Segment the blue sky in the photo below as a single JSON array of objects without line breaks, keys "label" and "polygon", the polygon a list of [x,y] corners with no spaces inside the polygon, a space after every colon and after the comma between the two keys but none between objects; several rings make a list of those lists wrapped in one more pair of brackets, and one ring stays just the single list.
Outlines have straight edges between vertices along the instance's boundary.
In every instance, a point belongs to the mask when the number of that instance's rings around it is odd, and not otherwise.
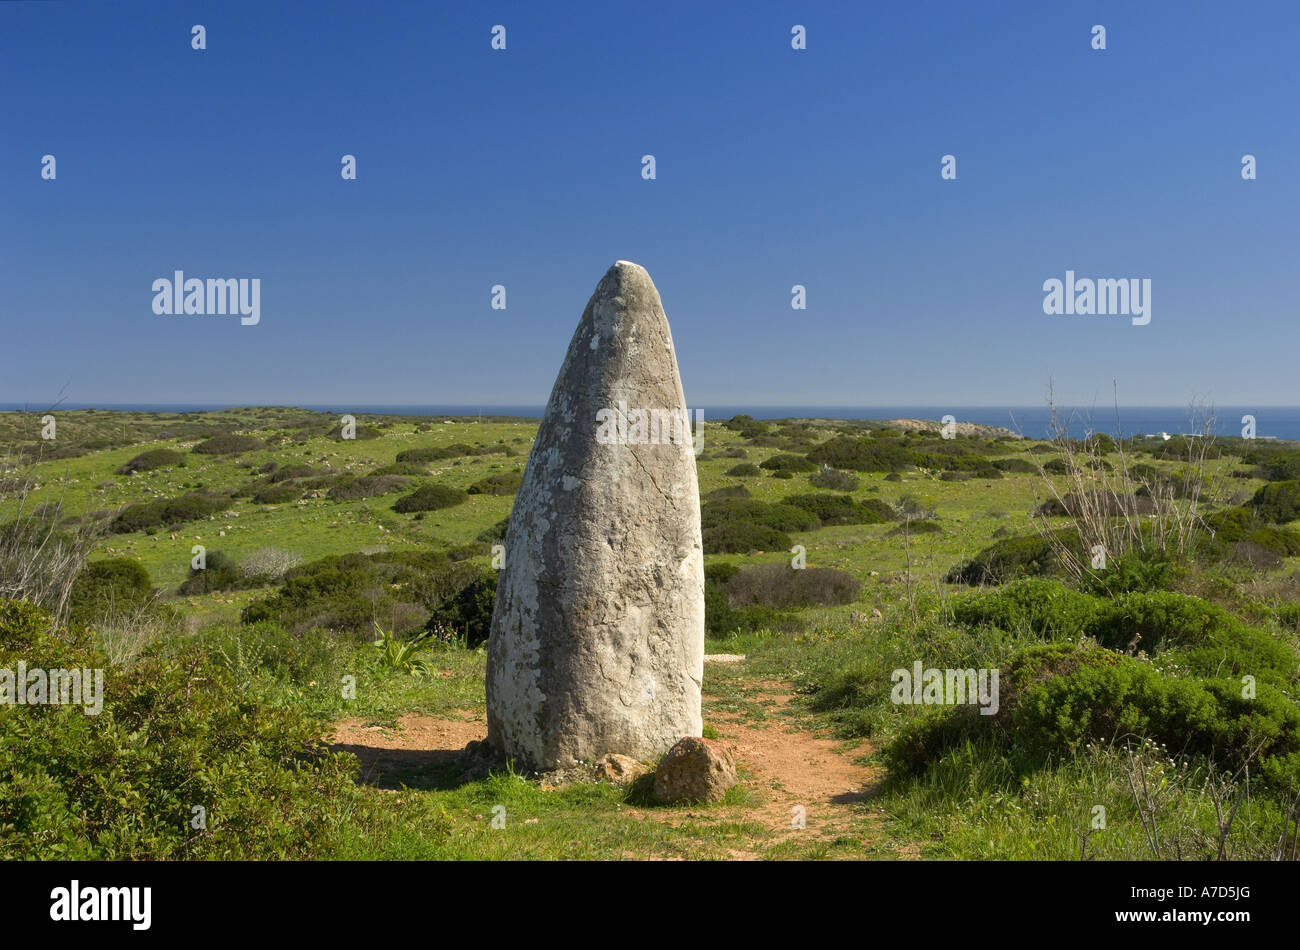
[{"label": "blue sky", "polygon": [[[1113,376],[1127,405],[1181,405],[1195,394],[1224,405],[1295,405],[1300,331],[1300,128],[1294,118],[1300,97],[1300,4],[1072,3],[744,4],[84,3],[55,1],[0,4],[0,401],[94,403],[532,404],[544,402],[588,295],[616,258],[641,262],[658,284],[674,332],[688,403],[774,405],[1039,405],[1051,378],[1064,402],[1108,404]],[[194,277],[260,277],[262,321],[154,315],[152,282],[179,269]],[[1042,283],[1070,269],[1080,276],[1152,279],[1152,321],[1044,315]],[[957,156],[957,181],[940,180],[941,155]],[[357,156],[358,180],[340,179],[341,155]],[[807,286],[807,311],[790,309],[792,284]],[[490,50],[492,25],[507,26],[507,51]],[[1257,157],[1259,180],[1241,180],[1241,156]],[[790,49],[791,25],[807,27],[807,51]],[[508,309],[489,308],[492,285],[506,285]],[[207,50],[189,48],[194,23],[207,27]],[[1090,48],[1092,25],[1107,26],[1107,50]],[[641,155],[656,156],[657,180],[641,179]],[[42,155],[56,156],[57,180],[41,180]]]}]

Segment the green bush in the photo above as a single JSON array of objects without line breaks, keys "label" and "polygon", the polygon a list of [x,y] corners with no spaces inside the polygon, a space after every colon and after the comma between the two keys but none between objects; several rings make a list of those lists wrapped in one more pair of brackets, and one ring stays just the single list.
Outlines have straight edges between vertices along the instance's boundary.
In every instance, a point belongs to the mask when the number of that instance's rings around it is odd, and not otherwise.
[{"label": "green bush", "polygon": [[809,483],[815,487],[847,492],[856,491],[860,484],[859,477],[849,472],[826,468],[809,476]]},{"label": "green bush", "polygon": [[70,624],[87,625],[106,617],[136,614],[153,606],[156,595],[148,571],[141,562],[132,557],[113,557],[88,562],[75,578],[70,593]]},{"label": "green bush", "polygon": [[441,639],[462,639],[468,647],[474,647],[487,641],[490,631],[498,577],[497,570],[488,570],[481,573],[433,610],[425,629]]},{"label": "green bush", "polygon": [[[1002,539],[978,552],[971,560],[951,569],[945,577],[946,582],[977,586],[1002,584],[1023,576],[1040,576],[1060,573],[1061,569],[1048,539],[1038,534]],[[1056,536],[1082,556],[1082,546],[1074,529],[1062,529]]]},{"label": "green bush", "polygon": [[1242,454],[1242,461],[1256,466],[1258,476],[1269,481],[1284,481],[1300,479],[1300,449],[1291,448],[1284,443],[1274,444],[1256,443],[1252,448]]},{"label": "green bush", "polygon": [[954,598],[952,605],[954,619],[967,626],[991,626],[1011,633],[1024,629],[1044,638],[1062,638],[1078,637],[1093,630],[1106,606],[1096,597],[1072,590],[1054,580],[1027,578],[1010,583],[996,590]]},{"label": "green bush", "polygon": [[490,544],[501,542],[505,537],[509,522],[509,517],[507,516],[492,526],[479,533],[476,538],[478,541]]},{"label": "green bush", "polygon": [[1300,480],[1271,482],[1259,488],[1249,503],[1261,519],[1272,524],[1283,525],[1300,518]]},{"label": "green bush", "polygon": [[897,473],[916,466],[915,455],[897,439],[887,438],[857,438],[841,436],[829,440],[811,450],[807,456],[809,460],[820,465],[827,465],[833,468],[865,471]]},{"label": "green bush", "polygon": [[824,525],[876,524],[896,520],[896,515],[888,505],[878,499],[872,499],[862,502],[855,501],[849,496],[826,493],[812,493],[789,496],[783,500],[783,504],[793,506],[812,513]]},{"label": "green bush", "polygon": [[425,464],[413,462],[395,462],[375,469],[368,474],[373,477],[392,476],[398,476],[415,477],[428,475],[427,467]]},{"label": "green bush", "polygon": [[521,483],[522,473],[517,471],[490,475],[471,484],[467,490],[468,494],[480,494],[497,496],[510,495],[516,493]]},{"label": "green bush", "polygon": [[1181,571],[1180,566],[1168,556],[1158,551],[1144,552],[1133,550],[1121,556],[1108,558],[1105,569],[1088,569],[1079,584],[1081,590],[1094,594],[1113,596],[1124,593],[1167,589]]},{"label": "green bush", "polygon": [[728,485],[710,492],[702,496],[702,501],[717,501],[731,499],[746,499],[752,497],[750,492],[744,485]]},{"label": "green bush", "polygon": [[174,499],[131,504],[116,515],[110,523],[109,530],[114,533],[128,533],[176,525],[205,518],[225,508],[225,498],[204,493],[190,493]]},{"label": "green bush", "polygon": [[238,454],[266,447],[264,441],[252,436],[229,433],[215,436],[199,443],[193,447],[192,452],[202,454],[223,455]]},{"label": "green bush", "polygon": [[296,479],[310,478],[327,474],[327,471],[319,471],[308,465],[303,464],[276,468],[269,476],[268,481],[273,484]]},{"label": "green bush", "polygon": [[296,501],[303,493],[301,486],[290,483],[281,483],[268,486],[256,492],[252,497],[253,502],[259,504],[281,504]]},{"label": "green bush", "polygon": [[1027,460],[1019,458],[1000,458],[992,461],[992,465],[1003,473],[1022,474],[1029,474],[1036,473],[1037,469],[1032,463]]},{"label": "green bush", "polygon": [[769,471],[798,472],[807,472],[816,471],[818,466],[804,456],[791,454],[777,454],[760,463],[760,467]]},{"label": "green bush", "polygon": [[725,523],[748,522],[782,531],[803,531],[815,529],[819,524],[817,516],[811,512],[788,504],[770,504],[754,499],[725,499],[706,503],[701,509],[701,528],[717,527]]},{"label": "green bush", "polygon": [[[12,859],[107,860],[212,859],[303,859],[320,856],[353,808],[356,758],[328,752],[319,741],[323,724],[304,715],[299,707],[264,707],[234,682],[229,672],[192,642],[171,655],[147,652],[129,667],[105,670],[102,712],[88,716],[79,705],[0,706],[0,852]],[[0,600],[0,667],[11,668],[20,660],[47,668],[105,669],[108,663],[89,646],[89,638],[50,629],[50,616],[27,604]],[[190,828],[195,805],[205,808],[208,827],[200,832]]]},{"label": "green bush", "polygon": [[399,452],[396,456],[396,461],[400,463],[410,462],[415,463],[423,463],[460,457],[483,455],[497,453],[503,450],[498,446],[473,446],[462,443],[454,443],[447,446],[437,447],[422,447]]},{"label": "green bush", "polygon": [[983,733],[1043,761],[1073,753],[1087,743],[1150,739],[1180,753],[1211,759],[1221,768],[1234,769],[1253,756],[1252,776],[1281,792],[1300,783],[1300,709],[1275,687],[1261,682],[1253,699],[1243,698],[1241,681],[1233,679],[1172,677],[1141,661],[1100,647],[1056,644],[1024,650],[1002,670],[999,714],[983,718],[968,707],[958,707],[908,723],[884,751],[887,764],[900,775],[919,773],[949,750]]},{"label": "green bush", "polygon": [[326,496],[332,500],[357,500],[381,495],[405,489],[410,486],[410,479],[402,475],[386,474],[382,475],[373,474],[359,477],[343,476],[333,483]]},{"label": "green bush", "polygon": [[774,528],[748,521],[718,523],[703,530],[703,549],[706,554],[747,553],[754,551],[788,551],[793,543],[788,535]]},{"label": "green bush", "polygon": [[237,589],[246,586],[261,586],[256,583],[246,584],[236,559],[222,551],[212,551],[205,554],[205,568],[197,571],[192,565],[188,578],[181,585],[177,593],[184,595],[197,595],[215,591],[225,591]]},{"label": "green bush", "polygon": [[1009,631],[1025,629],[1041,637],[1058,639],[1091,636],[1101,645],[1118,651],[1164,655],[1200,676],[1254,676],[1260,681],[1284,687],[1296,674],[1297,658],[1288,647],[1264,631],[1251,627],[1218,605],[1194,596],[1164,591],[1126,593],[1113,598],[1075,591],[1051,580],[1029,579],[1009,584],[999,590],[954,600],[953,618],[968,626],[986,625]]},{"label": "green bush", "polygon": [[761,475],[760,469],[755,465],[751,463],[741,463],[727,470],[725,474],[732,477],[755,477]]},{"label": "green bush", "polygon": [[1206,523],[1213,533],[1213,537],[1206,537],[1201,543],[1202,552],[1212,559],[1222,559],[1231,555],[1236,545],[1244,542],[1259,545],[1279,557],[1300,556],[1300,532],[1290,529],[1267,524],[1256,509],[1247,507],[1233,507],[1215,513],[1206,518]]},{"label": "green bush", "polygon": [[137,472],[147,472],[166,467],[184,467],[185,457],[182,453],[168,449],[155,449],[139,454],[117,469],[117,474],[131,474]]},{"label": "green bush", "polygon": [[316,627],[348,632],[361,636],[371,636],[375,622],[402,635],[422,629],[433,610],[471,581],[478,570],[460,558],[461,552],[454,550],[441,552],[388,552],[331,556],[287,569],[277,592],[249,604],[240,615],[244,623],[274,622],[296,635]]},{"label": "green bush", "polygon": [[443,485],[429,485],[418,489],[394,503],[393,510],[399,513],[409,513],[444,509],[461,504],[469,498],[466,492]]}]

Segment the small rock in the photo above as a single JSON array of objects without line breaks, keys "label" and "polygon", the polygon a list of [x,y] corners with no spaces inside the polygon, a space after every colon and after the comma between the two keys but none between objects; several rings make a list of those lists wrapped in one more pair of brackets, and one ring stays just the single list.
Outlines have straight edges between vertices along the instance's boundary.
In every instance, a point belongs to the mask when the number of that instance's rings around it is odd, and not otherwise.
[{"label": "small rock", "polygon": [[596,779],[606,781],[618,785],[628,785],[649,771],[649,767],[629,756],[611,753],[603,756],[596,761],[594,769]]},{"label": "small rock", "polygon": [[683,801],[719,801],[737,781],[735,754],[731,747],[719,741],[695,737],[686,737],[679,740],[664,757],[655,773],[654,791],[657,798],[664,803]]},{"label": "small rock", "polygon": [[712,663],[729,664],[742,662],[746,659],[746,655],[742,654],[714,654],[710,655],[706,654],[704,657],[704,663]]}]

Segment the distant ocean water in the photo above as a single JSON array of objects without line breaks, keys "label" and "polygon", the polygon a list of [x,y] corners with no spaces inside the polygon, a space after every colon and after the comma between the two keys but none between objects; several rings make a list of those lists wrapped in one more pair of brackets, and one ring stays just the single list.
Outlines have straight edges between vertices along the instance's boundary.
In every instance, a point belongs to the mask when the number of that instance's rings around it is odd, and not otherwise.
[{"label": "distant ocean water", "polygon": [[[993,406],[819,406],[691,405],[691,410],[701,409],[706,420],[722,420],[744,412],[758,419],[796,418],[867,419],[887,420],[903,418],[936,420],[951,413],[958,421],[1004,427],[1036,439],[1047,435],[1051,412],[1044,406],[1021,407]],[[1127,435],[1166,433],[1173,435],[1200,432],[1204,423],[1193,423],[1187,407],[1121,407],[1117,426],[1115,408],[1060,409],[1061,418],[1070,420],[1070,433],[1080,435],[1088,431]],[[452,416],[494,415],[540,418],[544,405],[382,405],[306,404],[297,408],[332,413]],[[1218,435],[1241,436],[1243,415],[1255,416],[1257,437],[1300,441],[1300,407],[1215,407],[1213,431]],[[88,409],[166,412],[198,412],[240,407],[217,404],[64,404],[58,407],[65,410]],[[49,408],[32,404],[0,403],[0,411],[44,412]]]}]

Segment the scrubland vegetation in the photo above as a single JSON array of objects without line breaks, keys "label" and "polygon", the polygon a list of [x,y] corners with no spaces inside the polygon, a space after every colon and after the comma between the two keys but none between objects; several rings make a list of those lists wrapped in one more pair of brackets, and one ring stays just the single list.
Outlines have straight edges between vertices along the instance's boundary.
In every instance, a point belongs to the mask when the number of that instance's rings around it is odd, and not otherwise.
[{"label": "scrubland vegetation", "polygon": [[[551,790],[513,771],[476,775],[454,756],[418,762],[397,789],[374,786],[351,749],[327,743],[342,717],[385,726],[408,714],[481,719],[484,652],[495,588],[491,546],[502,542],[535,421],[364,417],[352,441],[330,416],[274,407],[200,414],[59,412],[58,439],[43,443],[33,415],[0,415],[0,667],[107,668],[103,712],[92,717],[75,707],[0,705],[0,854],[6,857],[201,858],[728,856],[738,848],[769,857],[1296,859],[1300,810],[1300,524],[1300,445],[1231,439],[944,438],[862,422],[733,419],[708,426],[699,460],[709,653],[745,654],[743,664],[706,667],[706,723],[725,734],[722,713],[759,723],[774,715],[747,691],[754,682],[783,683],[796,695],[786,714],[879,767],[880,785],[849,809],[886,832],[890,845],[842,829],[832,838],[793,839],[757,815],[745,792],[663,823],[632,818],[645,793],[592,782]],[[895,703],[892,670],[926,668],[999,670],[999,708]],[[482,818],[496,803],[540,821],[494,832]]]}]

